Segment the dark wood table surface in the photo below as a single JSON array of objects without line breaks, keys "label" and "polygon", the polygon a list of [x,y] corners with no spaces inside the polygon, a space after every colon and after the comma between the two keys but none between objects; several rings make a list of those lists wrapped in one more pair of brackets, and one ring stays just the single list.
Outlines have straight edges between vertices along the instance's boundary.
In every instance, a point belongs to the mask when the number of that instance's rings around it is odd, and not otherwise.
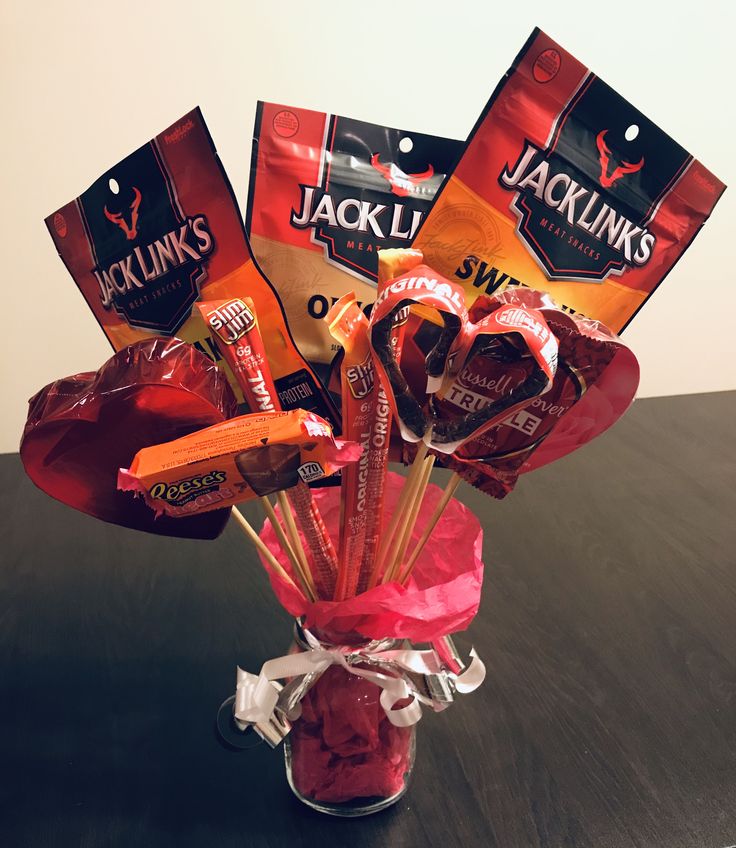
[{"label": "dark wood table surface", "polygon": [[0,457],[0,512],[3,530],[0,580],[0,847],[33,846],[256,846],[447,847],[723,848],[736,840],[736,392],[639,401],[619,424],[594,444],[524,479],[506,502],[494,502],[463,485],[459,496],[483,518],[487,569],[482,608],[471,629],[456,640],[465,652],[474,643],[489,668],[486,684],[442,714],[425,714],[418,728],[418,753],[412,788],[393,809],[363,820],[340,820],[311,812],[292,797],[285,781],[282,753],[262,745],[240,753],[227,752],[217,743],[212,724],[219,702],[232,692],[236,663],[256,673],[263,661],[284,651],[290,636],[290,621],[274,601],[255,555],[232,526],[214,543],[179,541],[138,534],[89,519],[44,496],[24,476],[17,455]]}]

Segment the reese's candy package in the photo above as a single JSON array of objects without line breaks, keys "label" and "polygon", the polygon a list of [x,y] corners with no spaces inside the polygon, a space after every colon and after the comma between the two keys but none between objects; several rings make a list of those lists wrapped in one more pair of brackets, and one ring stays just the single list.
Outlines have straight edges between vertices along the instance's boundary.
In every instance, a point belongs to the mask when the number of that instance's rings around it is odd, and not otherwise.
[{"label": "reese's candy package", "polygon": [[339,348],[323,320],[333,303],[352,290],[363,309],[375,301],[378,268],[377,249],[409,246],[445,175],[451,171],[462,145],[457,141],[368,123],[325,113],[259,102],[256,115],[246,227],[255,258],[280,294],[292,332],[301,352],[323,377]]},{"label": "reese's candy package", "polygon": [[451,177],[444,183],[413,244],[423,252],[425,262],[450,279],[464,284],[469,306],[476,296],[520,283],[547,292],[564,308],[604,322],[613,332],[620,332],[632,319],[696,236],[726,186],[656,125],[544,33],[536,28],[481,114]]},{"label": "reese's candy package", "polygon": [[273,412],[240,416],[169,442],[144,448],[136,454],[129,469],[120,469],[117,488],[142,495],[146,503],[159,514],[178,517],[201,513],[293,487],[302,481],[308,481],[332,474],[339,468],[359,457],[362,449],[354,443],[334,440],[330,425],[318,416],[301,408],[287,412]]},{"label": "reese's candy package", "polygon": [[[335,420],[333,408],[313,371],[302,358],[290,335],[279,299],[251,257],[237,203],[201,113],[197,107],[102,175],[89,189],[45,220],[60,256],[115,350],[152,336],[176,336],[191,343],[215,361],[221,357],[205,325],[192,308],[200,295],[212,300],[248,296],[255,302],[261,321],[269,330],[269,359],[283,408],[303,407]],[[239,401],[244,397],[231,373],[229,379]]]}]

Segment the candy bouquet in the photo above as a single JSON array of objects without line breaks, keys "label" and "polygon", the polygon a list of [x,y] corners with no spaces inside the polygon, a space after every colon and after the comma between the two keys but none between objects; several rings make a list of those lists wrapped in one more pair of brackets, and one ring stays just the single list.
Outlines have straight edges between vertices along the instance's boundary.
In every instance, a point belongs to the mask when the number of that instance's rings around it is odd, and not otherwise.
[{"label": "candy bouquet", "polygon": [[[317,810],[359,816],[392,804],[405,792],[415,756],[415,731],[423,709],[441,711],[482,684],[486,668],[474,651],[461,658],[450,636],[467,628],[478,610],[483,577],[479,520],[453,496],[463,482],[501,499],[528,473],[590,442],[620,417],[632,401],[639,381],[636,358],[617,336],[667,273],[707,217],[724,188],[702,165],[544,34],[536,30],[495,92],[465,145],[336,116],[259,103],[245,228],[201,113],[196,109],[126,158],[46,221],[56,247],[116,352],[99,370],[57,380],[32,397],[20,452],[29,477],[52,496],[103,521],[170,536],[214,540],[231,520],[257,549],[278,602],[296,619],[292,646],[266,661],[258,673],[237,668],[236,688],[217,716],[222,735],[236,747],[255,732],[274,747],[284,745],[288,783],[299,798]],[[264,525],[255,529],[236,507],[247,500],[260,503]],[[430,483],[435,465],[452,470],[444,489]],[[408,467],[404,476],[390,470],[391,462]]]}]

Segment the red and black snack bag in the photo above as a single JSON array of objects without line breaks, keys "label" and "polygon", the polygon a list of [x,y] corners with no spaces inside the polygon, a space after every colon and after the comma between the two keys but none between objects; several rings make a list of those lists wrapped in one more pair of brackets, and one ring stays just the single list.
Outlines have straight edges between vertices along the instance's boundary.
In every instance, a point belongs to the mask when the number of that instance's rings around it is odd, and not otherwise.
[{"label": "red and black snack bag", "polygon": [[562,308],[602,322],[616,334],[626,327],[697,235],[726,186],[653,122],[544,33],[536,28],[480,115],[454,171],[441,188],[412,246],[423,251],[425,263],[465,288],[468,307],[477,296],[521,284],[549,293]]},{"label": "red and black snack bag", "polygon": [[[334,421],[337,417],[324,389],[293,343],[277,294],[252,259],[238,206],[200,110],[196,108],[104,173],[86,191],[45,219],[59,254],[115,350],[141,340],[161,336],[182,338],[216,361],[221,357],[202,319],[192,308],[200,295],[209,300],[251,297],[269,334],[269,360],[282,407],[289,409],[303,407]],[[225,370],[238,400],[243,401],[242,392],[232,374]]]},{"label": "red and black snack bag", "polygon": [[331,337],[324,319],[332,304],[352,290],[360,307],[367,311],[375,299],[378,274],[377,249],[408,247],[429,209],[440,184],[452,168],[462,147],[461,142],[309,110],[259,102],[256,115],[246,227],[255,257],[279,293],[296,343],[311,365],[324,377],[340,346]]}]

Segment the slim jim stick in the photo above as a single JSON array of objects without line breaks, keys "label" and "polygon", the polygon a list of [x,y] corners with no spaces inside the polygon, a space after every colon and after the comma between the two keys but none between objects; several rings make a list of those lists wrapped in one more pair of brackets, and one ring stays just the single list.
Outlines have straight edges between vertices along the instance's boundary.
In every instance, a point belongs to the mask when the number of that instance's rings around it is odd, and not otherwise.
[{"label": "slim jim stick", "polygon": [[[252,301],[248,298],[235,298],[228,300],[196,303],[204,321],[210,329],[215,343],[232,370],[252,411],[280,411],[281,407],[266,356]],[[310,550],[314,567],[313,581],[319,597],[328,598],[332,597],[337,569],[337,556],[308,486],[301,482],[289,490],[288,497],[293,506]],[[295,555],[299,556],[297,540],[291,538]],[[288,515],[284,512],[285,522]]]},{"label": "slim jim stick", "polygon": [[357,442],[364,448],[359,462],[343,468],[341,483],[341,504],[338,570],[334,599],[343,600],[356,594],[364,548],[367,516],[375,506],[368,499],[368,477],[370,470],[370,449],[374,419],[375,397],[372,359],[367,332],[368,320],[357,304],[354,293],[350,292],[339,299],[325,316],[331,336],[342,346],[344,353],[341,365],[342,437]]},{"label": "slim jim stick", "polygon": [[[328,599],[332,597],[337,571],[337,555],[309,487],[303,481],[286,491],[286,496],[296,515],[308,545],[314,568],[313,577],[317,590],[318,597]],[[299,541],[299,546],[304,550]]]},{"label": "slim jim stick", "polygon": [[337,572],[336,553],[328,532],[309,488],[305,483],[302,482],[284,492],[297,517],[309,549],[314,567],[313,577],[318,597],[328,599],[332,597]]},{"label": "slim jim stick", "polygon": [[412,501],[418,480],[421,473],[423,461],[427,453],[427,444],[421,441],[417,446],[417,451],[402,489],[397,503],[393,511],[390,523],[386,531],[382,533],[382,542],[368,581],[368,589],[376,585],[389,550],[408,503]]},{"label": "slim jim stick", "polygon": [[[388,446],[393,418],[392,405],[388,400],[387,388],[376,376],[377,408],[382,410],[386,421],[386,443],[382,450],[376,450],[375,461],[370,463],[371,472],[375,475],[373,481],[369,481],[369,489],[372,497],[373,511],[370,517],[371,522],[366,532],[366,541],[358,591],[374,588],[378,581],[403,510],[410,497],[417,474],[427,451],[426,444],[420,443],[417,447],[417,452],[387,529],[383,527],[383,499],[388,463]],[[422,263],[423,257],[421,252],[409,249],[381,249],[378,255],[378,276],[377,301],[384,296],[386,288],[395,277]],[[395,363],[400,364],[406,326],[411,308],[407,306],[398,311],[393,320],[389,337],[392,357]]]},{"label": "slim jim stick", "polygon": [[308,565],[308,561],[298,533],[290,505],[285,492],[281,491],[276,496],[281,511],[290,545],[295,555],[295,566],[301,581],[307,588],[307,593],[315,598],[317,594],[312,575]]},{"label": "slim jim stick", "polygon": [[367,462],[366,496],[369,508],[367,513],[363,549],[359,572],[356,595],[365,591],[378,553],[383,517],[383,505],[388,465],[388,456],[390,440],[392,416],[389,402],[382,386],[376,383],[374,387],[375,401],[371,426]]},{"label": "slim jim stick", "polygon": [[[390,404],[384,388],[376,378],[374,368],[374,386],[375,402],[373,424],[371,432],[368,461],[367,495],[371,508],[368,513],[365,535],[365,540],[357,590],[358,594],[365,591],[368,587],[376,562],[383,523],[383,505],[388,465],[388,457],[393,416]],[[407,308],[397,313],[392,330],[391,341],[396,361],[400,362],[409,309]]]},{"label": "slim jim stick", "polygon": [[407,561],[399,581],[405,585],[414,567],[417,560],[425,546],[453,495],[462,479],[457,473],[453,473],[450,477],[436,506],[418,542]]}]

